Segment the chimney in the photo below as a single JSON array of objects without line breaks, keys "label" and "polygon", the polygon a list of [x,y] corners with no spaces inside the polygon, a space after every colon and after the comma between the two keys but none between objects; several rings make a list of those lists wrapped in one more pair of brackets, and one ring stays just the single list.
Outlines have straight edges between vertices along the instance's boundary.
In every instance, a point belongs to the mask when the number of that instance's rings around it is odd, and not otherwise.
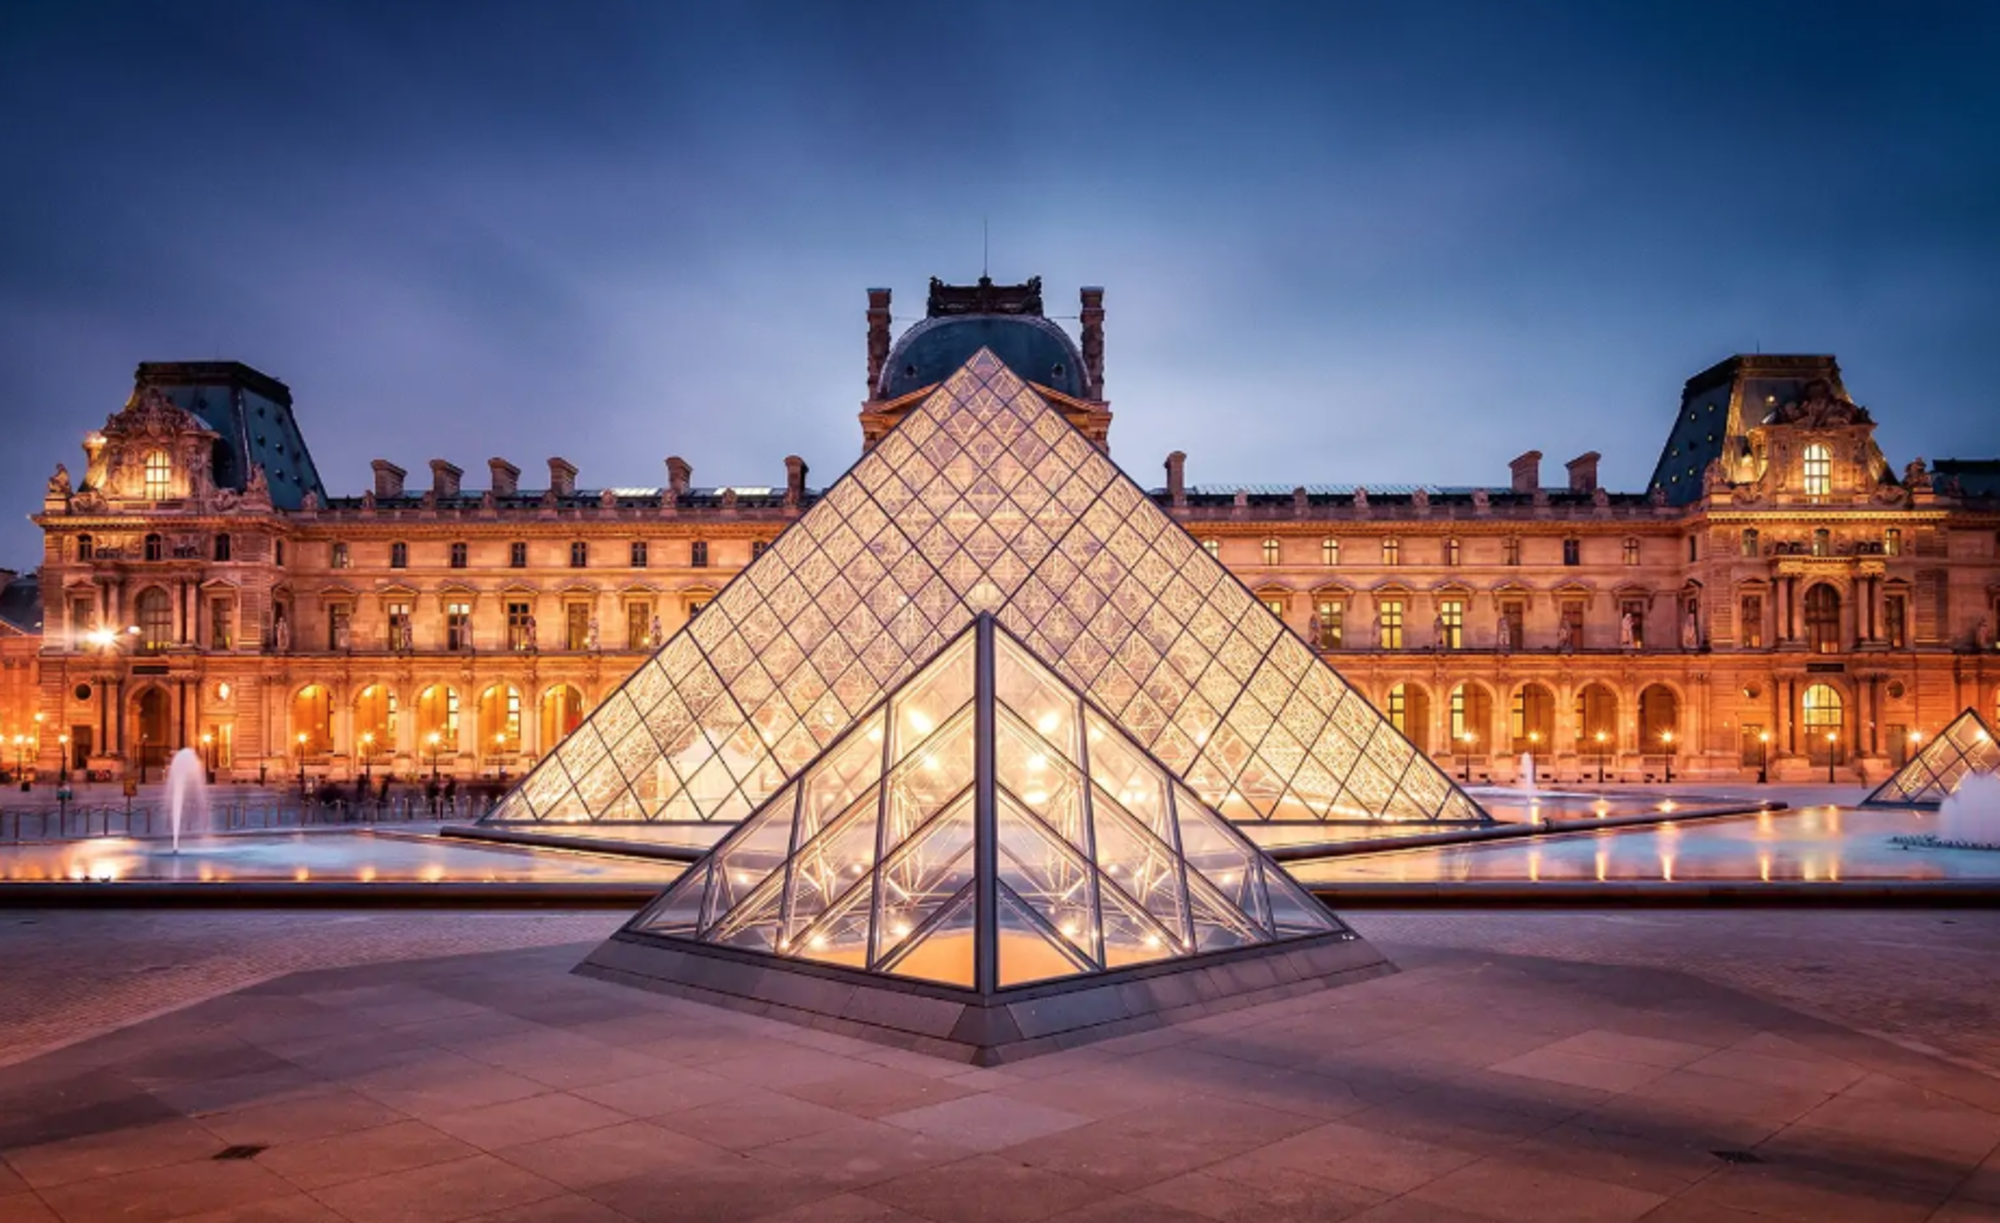
[{"label": "chimney", "polygon": [[504,459],[496,457],[489,459],[489,468],[491,475],[491,489],[496,496],[505,496],[517,494],[520,468]]},{"label": "chimney", "polygon": [[551,492],[558,496],[569,496],[575,494],[575,478],[578,470],[575,465],[560,457],[551,457],[548,461],[550,482],[549,487]]},{"label": "chimney", "polygon": [[669,488],[677,497],[687,495],[691,482],[692,468],[685,460],[678,456],[669,456],[666,460]]},{"label": "chimney", "polygon": [[399,497],[403,495],[406,470],[384,459],[377,459],[372,462],[375,479],[375,495],[379,498]]},{"label": "chimney", "polygon": [[1512,491],[1516,494],[1533,494],[1540,486],[1539,464],[1543,456],[1539,450],[1531,450],[1512,460],[1509,465],[1512,475]]},{"label": "chimney", "polygon": [[1170,503],[1175,506],[1183,506],[1186,502],[1184,476],[1186,457],[1184,452],[1174,451],[1166,458],[1167,491]]},{"label": "chimney", "polygon": [[784,460],[787,474],[785,504],[789,506],[801,505],[805,494],[808,465],[800,456],[789,456]]},{"label": "chimney", "polygon": [[462,469],[444,459],[432,459],[430,463],[433,483],[432,490],[438,498],[454,497],[459,494],[463,473]]},{"label": "chimney", "polygon": [[1080,289],[1081,346],[1086,380],[1085,393],[1090,398],[1103,400],[1103,287],[1089,286]]},{"label": "chimney", "polygon": [[1589,451],[1571,460],[1566,464],[1569,480],[1569,488],[1573,493],[1586,494],[1594,492],[1598,486],[1597,468],[1601,456],[1599,452]]},{"label": "chimney", "polygon": [[868,300],[867,320],[868,324],[868,398],[874,399],[891,345],[890,330],[891,319],[890,304],[892,292],[890,288],[871,288],[867,290]]}]

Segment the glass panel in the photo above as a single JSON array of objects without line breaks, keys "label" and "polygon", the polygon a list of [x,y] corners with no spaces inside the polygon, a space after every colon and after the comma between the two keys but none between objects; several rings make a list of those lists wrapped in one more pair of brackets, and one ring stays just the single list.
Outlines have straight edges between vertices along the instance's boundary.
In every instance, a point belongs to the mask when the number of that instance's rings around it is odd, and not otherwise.
[{"label": "glass panel", "polygon": [[1079,759],[1076,741],[1076,718],[1078,703],[1073,695],[1042,667],[1011,641],[1003,636],[996,639],[994,684],[996,699],[1016,714],[1041,737],[1074,760]]},{"label": "glass panel", "polygon": [[997,941],[998,985],[1004,988],[1090,971],[1092,966],[1062,940],[1051,937],[1029,913],[1028,906],[1003,887],[999,893]]},{"label": "glass panel", "polygon": [[1186,789],[1177,787],[1174,795],[1182,854],[1189,870],[1198,873],[1227,900],[1258,926],[1269,927],[1262,909],[1262,895],[1257,872],[1256,851],[1234,830],[1223,826],[1221,819],[1206,810]]},{"label": "glass panel", "polygon": [[1019,723],[1010,712],[1002,714],[995,750],[995,766],[998,784],[1081,852],[1090,851],[1083,820],[1082,774]]},{"label": "glass panel", "polygon": [[636,923],[640,928],[691,937],[698,932],[703,915],[709,881],[714,865],[712,861],[692,867],[646,910]]},{"label": "glass panel", "polygon": [[1125,737],[1110,728],[1093,713],[1087,716],[1091,776],[1104,791],[1115,798],[1121,807],[1162,840],[1170,839],[1164,784],[1157,768],[1128,743]]},{"label": "glass panel", "polygon": [[880,897],[875,958],[878,962],[892,953],[947,900],[972,881],[974,832],[972,799],[970,794],[902,845],[888,849],[880,873]]},{"label": "glass panel", "polygon": [[1176,954],[1180,944],[1180,937],[1160,926],[1151,915],[1113,886],[1100,885],[1102,921],[1102,961],[1108,971],[1164,959]]},{"label": "glass panel", "polygon": [[997,814],[997,877],[1069,944],[1073,953],[1082,958],[1095,943],[1093,872],[1071,848],[1064,844],[1003,795]]},{"label": "glass panel", "polygon": [[805,785],[805,802],[800,815],[809,835],[853,801],[863,788],[873,785],[880,775],[882,754],[882,717],[878,711],[867,723],[857,727],[814,768]]},{"label": "glass panel", "polygon": [[875,862],[880,791],[871,789],[822,833],[795,851],[788,869],[786,927],[789,942],[795,942],[802,931],[850,889],[867,882]]},{"label": "glass panel", "polygon": [[941,730],[893,769],[890,780],[889,815],[893,837],[905,834],[962,793],[971,783],[975,766],[972,710],[966,709],[945,730]]},{"label": "glass panel", "polygon": [[774,874],[746,900],[728,913],[705,936],[707,941],[759,951],[774,952],[779,948],[784,890],[782,874]]},{"label": "glass panel", "polygon": [[1109,804],[1099,803],[1094,808],[1093,831],[1095,835],[1096,862],[1111,887],[1116,887],[1152,915],[1164,929],[1178,936],[1185,928],[1182,902],[1183,886],[1179,865],[1170,849]]},{"label": "glass panel", "polygon": [[710,906],[703,919],[704,927],[715,923],[783,866],[791,845],[796,788],[789,788],[770,802],[759,814],[733,832],[715,854],[715,885],[710,894]]},{"label": "glass panel", "polygon": [[792,953],[805,959],[857,968],[866,968],[872,891],[871,880],[864,878],[843,897],[812,928],[801,931],[793,924]]},{"label": "glass panel", "polygon": [[1239,913],[1220,899],[1205,884],[1190,881],[1188,905],[1193,931],[1193,951],[1198,953],[1228,949],[1264,941],[1264,936]]},{"label": "glass panel", "polygon": [[897,975],[968,988],[975,984],[976,907],[972,887],[968,885],[950,901],[947,909],[937,923],[916,937],[906,952],[883,970]]},{"label": "glass panel", "polygon": [[1325,933],[1335,926],[1323,905],[1284,874],[1281,870],[1266,864],[1261,869],[1272,923],[1279,936]]}]

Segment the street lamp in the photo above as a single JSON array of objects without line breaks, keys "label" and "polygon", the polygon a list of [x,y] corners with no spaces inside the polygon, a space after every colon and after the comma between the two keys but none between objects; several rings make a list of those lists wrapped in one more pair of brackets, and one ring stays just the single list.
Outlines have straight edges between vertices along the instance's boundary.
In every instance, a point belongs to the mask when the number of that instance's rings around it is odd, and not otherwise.
[{"label": "street lamp", "polygon": [[[45,716],[43,712],[38,711],[33,714],[34,728],[30,739],[31,757],[39,761],[39,754],[42,744],[41,733]],[[31,790],[32,781],[29,774],[24,773],[21,788],[24,792]],[[33,772],[39,773],[38,766]]]},{"label": "street lamp", "polygon": [[67,733],[59,734],[59,746],[61,753],[61,763],[59,767],[59,787],[67,788],[69,780],[70,753],[69,751],[70,737]]},{"label": "street lamp", "polygon": [[1605,759],[1607,735],[1604,731],[1598,730],[1594,736],[1597,747],[1598,775],[1597,781],[1600,786],[1605,783]]},{"label": "street lamp", "polygon": [[1836,732],[1830,731],[1825,735],[1828,747],[1828,781],[1830,785],[1835,782],[1835,759],[1838,736]]},{"label": "street lamp", "polygon": [[368,786],[372,776],[372,746],[375,737],[373,731],[363,732],[360,738],[364,771],[364,787]]},{"label": "street lamp", "polygon": [[1462,762],[1462,780],[1469,783],[1470,756],[1475,739],[1475,735],[1468,731],[1460,735]]},{"label": "street lamp", "polygon": [[1768,784],[1768,760],[1769,744],[1771,737],[1770,732],[1764,731],[1759,734],[1760,751],[1759,756],[1759,767],[1758,784]]},{"label": "street lamp", "polygon": [[1534,774],[1536,762],[1536,754],[1538,750],[1540,736],[1538,731],[1530,730],[1527,736],[1530,744],[1529,755],[1529,767],[1530,777]]},{"label": "street lamp", "polygon": [[505,782],[505,760],[499,759],[504,753],[506,741],[506,736],[504,732],[496,732],[494,736],[494,754],[496,758],[496,779]]},{"label": "street lamp", "polygon": [[17,733],[13,738],[16,757],[16,777],[19,781],[21,791],[28,791],[31,787],[26,779],[26,769],[25,765],[26,755],[27,736]]},{"label": "street lamp", "polygon": [[439,774],[439,759],[441,752],[441,736],[439,732],[433,731],[427,736],[427,743],[431,754],[432,774],[431,779],[434,785],[438,780]]},{"label": "street lamp", "polygon": [[306,796],[305,759],[309,736],[306,732],[300,731],[295,737],[297,747],[299,792],[302,799]]},{"label": "street lamp", "polygon": [[198,738],[202,746],[207,775],[206,780],[208,784],[213,785],[215,781],[216,765],[215,761],[214,736],[211,732],[203,732]]},{"label": "street lamp", "polygon": [[1913,730],[1907,734],[1908,749],[1906,760],[1915,758],[1920,752],[1921,738],[1921,732]]},{"label": "street lamp", "polygon": [[1662,732],[1660,737],[1666,751],[1665,784],[1671,784],[1673,780],[1672,773],[1672,767],[1674,756],[1673,744],[1674,736],[1672,730]]}]

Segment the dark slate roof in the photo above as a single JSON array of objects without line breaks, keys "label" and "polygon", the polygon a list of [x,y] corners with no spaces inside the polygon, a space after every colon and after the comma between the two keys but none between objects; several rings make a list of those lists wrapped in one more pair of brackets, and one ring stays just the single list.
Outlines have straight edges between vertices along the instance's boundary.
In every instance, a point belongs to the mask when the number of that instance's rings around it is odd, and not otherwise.
[{"label": "dark slate roof", "polygon": [[[1805,386],[1815,378],[1828,378],[1837,389],[1841,386],[1837,363],[1831,355],[1734,355],[1692,377],[1685,384],[1681,406],[1647,487],[1664,487],[1670,504],[1685,505],[1702,497],[1704,474],[1710,462],[1722,456],[1731,430],[1745,430],[1762,424],[1777,407],[1802,399]],[[1731,421],[1732,398],[1739,383],[1742,387],[1740,420]]]},{"label": "dark slate roof", "polygon": [[298,509],[305,492],[312,491],[324,501],[327,495],[294,416],[289,388],[279,381],[239,362],[146,362],[137,367],[136,384],[158,388],[172,403],[198,416],[222,437],[216,446],[214,473],[217,486],[242,491],[253,466],[264,467],[274,505],[282,509]]},{"label": "dark slate roof", "polygon": [[[785,495],[783,487],[759,486],[694,486],[679,496],[675,505],[683,509],[720,508],[725,490],[734,488],[737,508],[746,510],[783,508]],[[611,489],[619,508],[657,508],[663,503],[663,488],[615,487]],[[495,510],[528,512],[542,509],[547,489],[522,490],[495,498]],[[458,496],[438,498],[437,509],[470,512],[483,508],[485,490],[462,490]],[[601,507],[604,489],[583,489],[557,498],[557,507],[565,509],[593,509]],[[427,490],[413,489],[398,497],[376,498],[377,510],[421,509]],[[363,496],[335,496],[322,502],[326,509],[355,510],[364,506]],[[818,500],[822,490],[806,489],[801,506],[809,506]]]},{"label": "dark slate roof", "polygon": [[1940,459],[1931,464],[1932,470],[1937,479],[1955,481],[1959,494],[1971,497],[2000,497],[2000,459],[1965,460],[1961,459]]},{"label": "dark slate roof", "polygon": [[928,318],[914,325],[896,341],[884,365],[878,399],[893,399],[945,380],[983,347],[988,348],[1018,376],[1076,398],[1087,398],[1079,350],[1063,329],[1047,319],[1030,315],[972,314]]},{"label": "dark slate roof", "polygon": [[0,591],[0,620],[26,634],[38,634],[42,631],[43,615],[39,574],[9,575]]}]

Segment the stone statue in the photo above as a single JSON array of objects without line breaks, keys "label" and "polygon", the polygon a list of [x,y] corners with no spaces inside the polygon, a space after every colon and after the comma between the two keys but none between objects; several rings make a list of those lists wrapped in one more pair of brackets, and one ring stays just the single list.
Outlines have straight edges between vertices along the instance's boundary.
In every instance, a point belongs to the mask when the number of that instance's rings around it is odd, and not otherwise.
[{"label": "stone statue", "polygon": [[1378,649],[1387,649],[1383,616],[1379,609],[1375,612],[1373,623],[1375,644]]},{"label": "stone statue", "polygon": [[1441,651],[1448,647],[1448,632],[1446,624],[1441,614],[1434,615],[1433,632],[1434,649]]},{"label": "stone statue", "polygon": [[1322,642],[1323,626],[1316,609],[1309,617],[1305,627],[1305,638],[1308,644],[1315,650],[1320,649]]},{"label": "stone statue", "polygon": [[600,508],[604,510],[613,510],[617,508],[618,500],[616,492],[610,488],[606,488],[601,492],[599,500]]},{"label": "stone statue", "polygon": [[599,651],[599,620],[593,615],[589,620],[587,626],[585,648],[592,653]]},{"label": "stone statue", "polygon": [[336,651],[344,652],[350,650],[350,627],[346,617],[340,617],[335,620],[333,628],[333,644]]},{"label": "stone statue", "polygon": [[538,648],[538,628],[536,618],[533,614],[529,614],[525,619],[523,626],[522,649],[535,652]]},{"label": "stone statue", "polygon": [[312,490],[306,490],[301,499],[301,512],[307,514],[316,514],[320,507],[319,499],[317,493]]},{"label": "stone statue", "polygon": [[1472,493],[1471,498],[1474,509],[1479,513],[1487,513],[1490,509],[1490,494],[1488,490],[1483,488],[1477,488]]},{"label": "stone statue", "polygon": [[651,648],[658,649],[663,643],[663,631],[661,619],[655,614],[651,619],[649,633],[649,644]]},{"label": "stone statue", "polygon": [[1353,505],[1356,510],[1365,510],[1369,508],[1369,497],[1368,490],[1362,486],[1357,486],[1353,495]]},{"label": "stone statue", "polygon": [[1600,485],[1592,490],[1592,504],[1598,508],[1607,508],[1610,504],[1610,497],[1608,491]]},{"label": "stone statue", "polygon": [[289,653],[291,649],[291,633],[288,618],[281,613],[275,618],[274,631],[275,646],[278,653]]},{"label": "stone statue", "polygon": [[1420,486],[1412,492],[1412,505],[1419,511],[1429,510],[1430,506],[1430,495],[1427,489]]},{"label": "stone statue", "polygon": [[1655,507],[1665,506],[1667,502],[1667,496],[1665,486],[1656,485],[1650,490],[1649,501]]},{"label": "stone statue", "polygon": [[1711,494],[1724,490],[1729,483],[1724,474],[1722,461],[1719,457],[1711,460],[1704,470],[1704,493]]},{"label": "stone statue", "polygon": [[1699,644],[1699,633],[1698,614],[1694,608],[1690,607],[1686,613],[1682,626],[1681,637],[1681,645],[1684,650],[1692,651],[1697,649]]},{"label": "stone statue", "polygon": [[481,512],[490,514],[497,510],[497,496],[491,488],[483,491],[481,495]]},{"label": "stone statue", "polygon": [[270,504],[270,492],[268,478],[262,465],[253,465],[243,493],[243,500],[247,503],[260,503],[267,508]]},{"label": "stone statue", "polygon": [[1995,641],[1990,621],[1983,615],[1977,622],[1974,632],[1974,641],[1978,649],[1982,651],[1988,651],[1994,648]]},{"label": "stone statue", "polygon": [[1919,457],[1907,464],[1904,473],[1903,483],[1908,490],[1914,493],[1931,491],[1933,484],[1924,459]]},{"label": "stone statue", "polygon": [[1868,413],[1852,401],[1834,390],[1829,379],[1815,378],[1805,386],[1800,401],[1788,402],[1777,413],[1778,423],[1801,425],[1811,429],[1871,422]]},{"label": "stone statue", "polygon": [[55,497],[69,497],[72,493],[71,478],[64,464],[58,463],[53,474],[48,483],[47,490],[49,495]]},{"label": "stone statue", "polygon": [[1559,618],[1557,637],[1557,647],[1560,652],[1566,654],[1573,652],[1575,636],[1575,626],[1571,616],[1566,613]]},{"label": "stone statue", "polygon": [[722,490],[721,499],[721,509],[725,512],[734,512],[737,507],[738,495],[734,487],[727,487]]},{"label": "stone statue", "polygon": [[1635,648],[1635,617],[1631,611],[1627,610],[1622,614],[1620,622],[1620,648],[1628,650]]},{"label": "stone statue", "polygon": [[1498,651],[1503,654],[1511,653],[1513,647],[1512,632],[1512,624],[1507,616],[1503,611],[1496,620],[1495,640]]}]

